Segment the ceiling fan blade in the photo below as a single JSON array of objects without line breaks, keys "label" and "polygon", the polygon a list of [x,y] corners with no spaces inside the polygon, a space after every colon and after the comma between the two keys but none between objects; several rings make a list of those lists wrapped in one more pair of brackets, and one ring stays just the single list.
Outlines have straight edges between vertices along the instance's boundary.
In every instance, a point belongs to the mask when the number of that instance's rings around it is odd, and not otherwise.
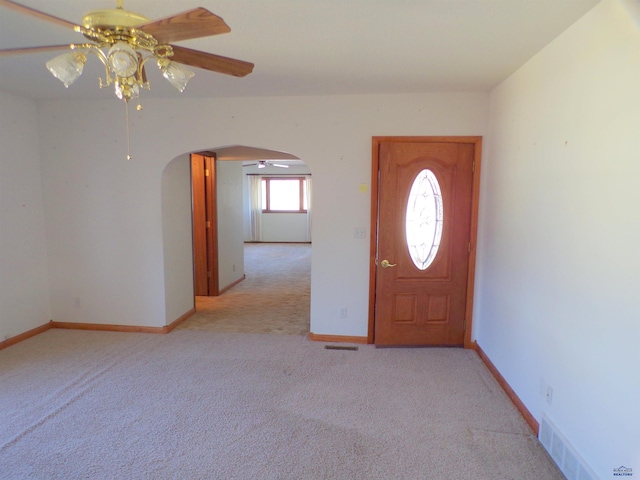
[{"label": "ceiling fan blade", "polygon": [[247,167],[254,166],[258,165],[258,163],[253,163],[251,164],[243,164],[243,167]]},{"label": "ceiling fan blade", "polygon": [[70,49],[73,45],[68,44],[64,45],[41,46],[33,47],[29,47],[6,49],[0,50],[0,56],[8,56],[22,54],[33,53],[37,53],[51,51],[61,50],[66,49]]},{"label": "ceiling fan blade", "polygon": [[204,8],[200,7],[182,13],[161,19],[136,27],[136,29],[151,35],[161,44],[165,44],[185,40],[215,35],[230,32],[230,27],[226,24],[222,18],[215,15]]},{"label": "ceiling fan blade", "polygon": [[0,6],[8,8],[23,14],[27,15],[57,24],[64,27],[74,29],[76,24],[32,8],[20,4],[9,0],[0,0]]},{"label": "ceiling fan blade", "polygon": [[252,63],[230,58],[177,46],[171,44],[174,54],[171,58],[175,62],[216,72],[241,77],[245,76],[253,71],[254,64]]},{"label": "ceiling fan blade", "polygon": [[289,168],[289,165],[284,164],[270,163],[268,164],[275,167],[284,168]]}]

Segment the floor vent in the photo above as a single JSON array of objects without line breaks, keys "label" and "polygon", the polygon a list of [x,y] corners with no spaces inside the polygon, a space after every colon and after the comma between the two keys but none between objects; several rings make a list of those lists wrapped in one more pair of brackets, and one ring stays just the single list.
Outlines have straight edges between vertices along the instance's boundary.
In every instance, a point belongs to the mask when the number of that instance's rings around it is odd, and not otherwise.
[{"label": "floor vent", "polygon": [[595,480],[598,478],[592,470],[573,448],[563,435],[559,431],[547,417],[543,415],[539,431],[539,440],[568,480]]},{"label": "floor vent", "polygon": [[329,345],[325,345],[324,349],[333,350],[341,350],[354,351],[358,351],[358,347],[356,346],[347,346]]}]

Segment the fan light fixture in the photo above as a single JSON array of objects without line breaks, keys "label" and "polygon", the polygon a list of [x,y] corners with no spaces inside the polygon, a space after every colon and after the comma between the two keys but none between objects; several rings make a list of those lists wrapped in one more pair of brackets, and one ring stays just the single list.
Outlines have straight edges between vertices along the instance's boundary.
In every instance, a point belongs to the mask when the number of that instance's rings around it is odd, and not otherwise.
[{"label": "fan light fixture", "polygon": [[183,92],[189,81],[195,74],[185,67],[168,59],[174,54],[172,45],[162,45],[151,35],[135,28],[149,20],[140,15],[124,10],[120,1],[117,9],[90,12],[83,19],[83,26],[75,26],[74,30],[82,34],[93,43],[70,45],[72,51],[61,55],[49,61],[46,65],[50,72],[64,84],[66,88],[77,80],[81,75],[89,53],[96,55],[105,67],[105,79],[99,78],[100,89],[113,84],[116,96],[126,102],[127,148],[127,159],[131,160],[128,101],[139,97],[141,88],[150,89],[144,68],[146,62],[150,59],[155,59],[163,75],[179,92]]},{"label": "fan light fixture", "polygon": [[[98,57],[105,67],[105,79],[100,79],[100,88],[113,84],[116,96],[128,102],[130,99],[139,97],[140,88],[150,90],[150,85],[146,78],[144,66],[149,59],[156,59],[159,68],[165,78],[180,92],[184,91],[189,81],[195,74],[184,66],[171,61],[169,57],[174,54],[172,47],[168,45],[158,46],[154,38],[130,28],[128,36],[121,32],[116,36],[119,41],[113,42],[111,36],[105,36],[104,32],[88,30],[83,27],[75,28],[90,37],[104,36],[101,40],[98,45],[91,44],[71,45],[72,51],[61,55],[49,61],[46,65],[50,72],[64,84],[67,88],[79,78],[86,62],[88,53],[93,53]],[[140,41],[143,37],[150,42]],[[104,47],[109,47],[105,54]]]},{"label": "fan light fixture", "polygon": [[192,71],[177,63],[171,61],[165,58],[158,60],[158,65],[163,75],[179,92],[183,92],[191,78],[195,75]]},{"label": "fan light fixture", "polygon": [[184,66],[186,65],[238,77],[242,77],[252,72],[254,65],[248,62],[174,45],[169,43],[227,33],[232,31],[222,18],[201,7],[196,8],[152,21],[146,17],[124,9],[122,0],[116,0],[116,8],[91,11],[84,16],[80,25],[21,4],[13,0],[0,0],[0,6],[60,26],[72,29],[87,39],[88,43],[0,49],[0,56],[22,54],[62,49],[71,50],[47,62],[45,67],[68,88],[82,73],[89,54],[95,54],[105,67],[105,77],[100,79],[100,87],[114,85],[116,96],[126,102],[139,96],[140,88],[150,89],[145,70],[146,63],[153,58],[162,74],[178,91],[183,92],[194,73]]},{"label": "fan light fixture", "polygon": [[87,60],[86,56],[80,52],[70,52],[59,56],[47,62],[46,66],[52,74],[62,82],[66,88],[67,88],[79,78],[83,71],[84,66]]}]

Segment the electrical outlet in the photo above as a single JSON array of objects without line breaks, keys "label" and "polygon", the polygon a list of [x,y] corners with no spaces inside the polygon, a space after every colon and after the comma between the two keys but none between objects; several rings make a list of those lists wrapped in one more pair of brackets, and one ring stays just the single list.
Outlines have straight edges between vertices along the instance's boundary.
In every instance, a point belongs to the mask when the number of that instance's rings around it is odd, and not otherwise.
[{"label": "electrical outlet", "polygon": [[354,238],[357,239],[365,239],[366,237],[366,227],[354,227]]},{"label": "electrical outlet", "polygon": [[547,385],[546,390],[546,400],[549,405],[551,405],[553,400],[553,387]]}]

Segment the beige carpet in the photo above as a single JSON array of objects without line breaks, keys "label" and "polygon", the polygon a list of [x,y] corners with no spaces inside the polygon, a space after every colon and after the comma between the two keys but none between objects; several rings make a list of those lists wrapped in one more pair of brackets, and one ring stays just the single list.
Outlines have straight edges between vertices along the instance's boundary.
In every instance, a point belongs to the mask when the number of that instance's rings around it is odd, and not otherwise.
[{"label": "beige carpet", "polygon": [[9,480],[106,479],[342,480],[445,480],[559,480],[563,478],[502,390],[474,352],[461,349],[380,349],[362,344],[357,351],[326,350],[321,342],[310,342],[302,335],[244,334],[178,330],[166,335],[64,330],[54,329],[0,351],[0,478]]},{"label": "beige carpet", "polygon": [[246,279],[218,297],[196,297],[196,314],[177,328],[181,329],[203,330],[219,332],[254,333],[308,334],[310,318],[310,290],[311,244],[290,244],[250,243],[245,245],[245,269]]}]

